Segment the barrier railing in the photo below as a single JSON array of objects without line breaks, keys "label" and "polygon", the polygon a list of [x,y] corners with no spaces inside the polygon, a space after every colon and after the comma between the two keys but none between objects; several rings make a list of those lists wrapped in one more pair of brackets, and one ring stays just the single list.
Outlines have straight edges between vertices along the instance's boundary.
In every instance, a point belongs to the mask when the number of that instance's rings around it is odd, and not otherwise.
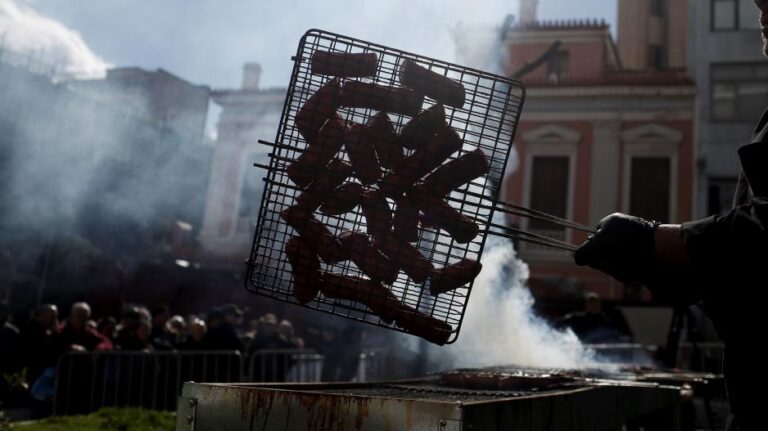
[{"label": "barrier railing", "polygon": [[173,410],[176,406],[176,399],[184,381],[209,382],[237,382],[241,380],[242,359],[239,352],[233,351],[199,352],[170,351],[166,352],[71,352],[62,356],[57,363],[53,412],[57,414],[75,414],[91,412],[105,406],[130,406],[158,410]]},{"label": "barrier railing", "polygon": [[245,359],[242,377],[242,381],[257,382],[319,382],[321,379],[323,356],[311,350],[283,349],[265,349],[255,351]]}]

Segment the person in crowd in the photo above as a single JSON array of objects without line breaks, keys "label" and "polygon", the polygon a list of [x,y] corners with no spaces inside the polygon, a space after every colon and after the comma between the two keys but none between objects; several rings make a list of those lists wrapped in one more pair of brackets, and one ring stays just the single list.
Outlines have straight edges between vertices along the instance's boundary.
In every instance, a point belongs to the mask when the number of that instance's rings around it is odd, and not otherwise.
[{"label": "person in crowd", "polygon": [[137,343],[134,350],[145,351],[145,352],[154,350],[151,340],[152,324],[151,320],[147,319],[141,319],[138,326],[136,333],[136,339]]},{"label": "person in crowd", "polygon": [[88,351],[111,350],[113,346],[109,340],[88,327],[87,323],[91,315],[91,308],[86,302],[76,302],[71,308],[68,318],[60,329],[53,337],[54,350],[60,355],[69,351]]},{"label": "person in crowd", "polygon": [[56,305],[50,304],[43,304],[37,308],[34,318],[27,323],[21,330],[22,354],[25,357],[24,361],[27,366],[27,380],[30,384],[35,382],[38,377],[43,373],[47,363],[46,357],[51,353],[51,342],[53,334],[56,332],[59,324],[58,319],[58,309]]},{"label": "person in crowd", "polygon": [[226,306],[214,308],[208,314],[207,331],[203,337],[202,342],[203,347],[208,350],[231,350],[242,351],[242,344],[237,332],[235,324],[242,318],[242,311],[234,305],[226,305]]},{"label": "person in crowd", "polygon": [[323,364],[321,377],[323,381],[334,382],[340,382],[351,381],[356,377],[358,369],[360,355],[362,348],[362,329],[359,324],[351,323],[340,329],[336,328],[327,330],[323,332],[323,338],[325,342],[318,347],[321,352],[325,357]]},{"label": "person in crowd", "polygon": [[207,328],[205,321],[196,317],[193,319],[188,319],[185,329],[186,335],[185,340],[177,347],[181,350],[195,351],[196,350],[204,350],[204,345],[202,341],[206,333]]},{"label": "person in crowd", "polygon": [[256,337],[254,339],[252,350],[275,349],[284,349],[293,347],[288,341],[281,337],[278,328],[278,319],[276,315],[272,313],[267,313],[259,318],[259,324]]},{"label": "person in crowd", "polygon": [[151,336],[153,343],[157,340],[162,340],[166,339],[166,324],[171,316],[171,311],[169,307],[164,305],[154,307],[150,310],[152,326],[151,331]]},{"label": "person in crowd", "polygon": [[165,328],[166,337],[170,341],[172,346],[178,346],[184,339],[185,334],[186,322],[182,316],[178,315],[173,315],[166,323]]},{"label": "person in crowd", "polygon": [[98,332],[98,325],[96,321],[92,319],[90,319],[86,321],[86,328],[90,331],[94,332]]},{"label": "person in crowd", "polygon": [[97,327],[97,331],[105,337],[110,340],[114,341],[116,334],[117,324],[116,320],[112,317],[106,317],[99,320]]},{"label": "person in crowd", "polygon": [[278,329],[277,331],[280,338],[284,340],[290,348],[304,348],[304,342],[302,338],[296,336],[292,323],[284,318],[278,325]]},{"label": "person in crowd", "polygon": [[292,325],[287,320],[281,335],[278,317],[272,313],[267,313],[260,317],[257,334],[253,341],[250,353],[253,377],[257,381],[268,381],[278,382],[285,381],[287,373],[294,362],[290,355],[279,351],[296,347],[286,339],[286,335],[290,336],[293,331]]},{"label": "person in crowd", "polygon": [[632,341],[625,325],[622,325],[603,311],[601,298],[594,292],[587,292],[584,297],[584,309],[579,312],[569,313],[560,320],[558,326],[570,328],[582,342],[590,344],[611,343],[620,343]]},{"label": "person in crowd", "polygon": [[2,375],[7,374],[13,374],[21,371],[23,364],[19,352],[22,345],[19,329],[11,322],[10,308],[6,302],[0,302],[0,389],[2,389],[3,382]]},{"label": "person in crowd", "polygon": [[115,339],[115,343],[120,350],[133,351],[139,351],[144,350],[147,346],[141,339],[139,332],[142,325],[151,325],[151,319],[144,313],[140,307],[132,306],[127,308],[123,315],[121,322],[117,330],[117,335]]}]

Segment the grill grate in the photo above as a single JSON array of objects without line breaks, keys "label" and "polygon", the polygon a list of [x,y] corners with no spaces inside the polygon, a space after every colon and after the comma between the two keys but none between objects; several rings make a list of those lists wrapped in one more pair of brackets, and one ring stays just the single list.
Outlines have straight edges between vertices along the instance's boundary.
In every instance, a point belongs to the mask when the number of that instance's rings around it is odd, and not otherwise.
[{"label": "grill grate", "polygon": [[[308,144],[296,126],[297,113],[317,90],[333,78],[328,76],[312,74],[310,60],[315,52],[322,51],[341,53],[374,53],[379,57],[375,77],[363,78],[344,78],[342,82],[357,81],[399,87],[398,68],[405,59],[414,60],[417,64],[461,83],[465,88],[466,100],[462,108],[445,106],[446,121],[463,139],[463,148],[449,157],[447,162],[478,148],[485,153],[490,165],[489,173],[450,193],[446,198],[450,205],[475,221],[480,227],[480,233],[469,243],[459,244],[446,232],[424,224],[419,225],[417,248],[437,268],[466,259],[480,260],[524,100],[524,89],[518,81],[321,30],[309,30],[300,41],[278,131],[270,158],[258,221],[248,265],[246,285],[251,292],[284,301],[298,304],[293,295],[292,268],[284,252],[285,244],[296,233],[280,216],[281,212],[296,203],[296,198],[302,191],[290,180],[286,171],[287,165],[301,155]],[[451,326],[450,343],[455,341],[458,336],[472,284],[435,296],[429,293],[429,280],[418,284],[401,271],[395,282],[387,286],[400,302]],[[404,332],[408,331],[386,322],[360,303],[317,295],[315,299],[302,305],[313,309]],[[366,230],[366,221],[358,205],[354,210],[338,216],[329,216],[315,210],[314,216],[337,237],[343,230]],[[348,123],[366,124],[378,111],[372,109],[341,107],[336,113]],[[363,275],[350,259],[336,263],[322,263],[323,271],[353,276]],[[398,134],[411,117],[389,112],[389,117]],[[426,110],[435,104],[435,100],[425,97],[422,109]],[[343,147],[335,157],[345,160],[350,159]],[[363,188],[376,189],[377,183]],[[388,199],[391,208],[395,201]],[[406,150],[407,157],[413,150]]]}]

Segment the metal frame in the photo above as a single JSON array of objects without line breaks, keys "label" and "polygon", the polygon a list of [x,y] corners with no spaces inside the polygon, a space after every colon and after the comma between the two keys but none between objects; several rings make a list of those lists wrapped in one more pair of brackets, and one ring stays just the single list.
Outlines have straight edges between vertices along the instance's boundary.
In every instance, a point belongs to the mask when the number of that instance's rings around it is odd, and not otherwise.
[{"label": "metal frame", "polygon": [[[478,148],[483,150],[491,162],[491,169],[487,176],[477,179],[449,195],[448,201],[464,214],[473,218],[481,227],[479,235],[467,245],[458,244],[445,232],[422,226],[418,246],[423,254],[436,266],[443,266],[465,258],[480,259],[496,205],[525,96],[525,90],[519,81],[508,78],[329,32],[314,29],[308,31],[300,40],[278,130],[270,157],[256,230],[250,256],[247,262],[246,288],[253,293],[286,302],[298,304],[293,298],[289,264],[282,250],[293,230],[279,217],[279,212],[291,205],[299,191],[285,175],[285,166],[300,154],[307,144],[296,128],[294,122],[296,113],[314,92],[331,78],[310,74],[309,63],[312,53],[318,50],[353,53],[376,53],[379,58],[374,83],[392,86],[399,85],[397,69],[403,59],[412,59],[421,65],[462,83],[466,91],[466,102],[463,108],[446,107],[446,119],[464,140],[464,147],[449,160]],[[428,292],[428,285],[414,283],[401,273],[391,289],[401,302],[450,325],[453,330],[448,343],[454,342],[458,337],[472,284],[434,298]],[[405,330],[385,323],[362,305],[340,300],[330,300],[320,295],[305,307],[404,332]],[[358,230],[364,226],[361,210],[357,209],[341,216],[327,216],[316,212],[317,217],[337,235],[341,229]],[[370,109],[341,108],[338,113],[348,121],[364,123],[376,112]],[[338,264],[324,264],[326,270],[353,276],[362,274],[349,260]],[[390,118],[398,131],[408,121],[409,117],[390,113]],[[424,110],[436,102],[425,97]],[[343,149],[340,157],[347,157]]]}]

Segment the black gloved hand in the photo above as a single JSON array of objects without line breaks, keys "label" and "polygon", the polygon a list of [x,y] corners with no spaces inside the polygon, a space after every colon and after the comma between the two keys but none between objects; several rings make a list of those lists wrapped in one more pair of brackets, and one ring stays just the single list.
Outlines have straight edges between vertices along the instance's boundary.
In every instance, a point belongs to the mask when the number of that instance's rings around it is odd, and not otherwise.
[{"label": "black gloved hand", "polygon": [[586,265],[603,272],[626,284],[636,282],[646,284],[655,273],[658,266],[656,256],[654,234],[658,224],[644,219],[619,213],[615,213],[601,220],[597,227],[597,233],[589,237],[587,241],[579,247],[575,254],[575,260],[578,265],[582,266]]}]

